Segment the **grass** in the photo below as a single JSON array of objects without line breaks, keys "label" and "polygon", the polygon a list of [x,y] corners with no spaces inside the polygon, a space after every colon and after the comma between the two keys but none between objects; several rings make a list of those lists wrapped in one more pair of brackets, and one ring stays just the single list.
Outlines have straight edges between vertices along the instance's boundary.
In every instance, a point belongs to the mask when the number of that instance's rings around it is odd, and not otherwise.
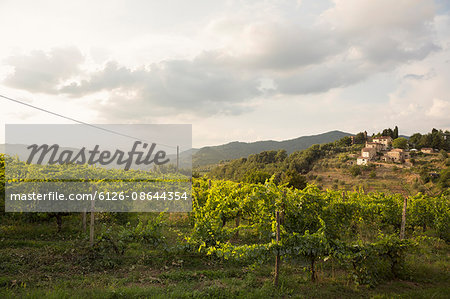
[{"label": "grass", "polygon": [[[416,249],[407,256],[407,266],[402,279],[384,282],[374,288],[354,284],[346,271],[339,265],[329,261],[319,263],[318,267],[319,279],[317,283],[310,283],[305,261],[284,260],[281,267],[280,284],[277,289],[273,285],[273,264],[241,264],[236,262],[223,260],[181,250],[175,253],[168,253],[161,249],[150,249],[141,244],[133,243],[125,254],[110,265],[97,264],[85,256],[84,247],[87,243],[87,236],[80,231],[78,215],[64,217],[62,233],[56,233],[56,225],[52,222],[15,224],[13,220],[0,224],[0,298],[7,298],[159,298],[447,298],[450,290],[450,264],[449,245],[436,239],[425,238]],[[179,234],[186,230],[186,218],[170,215],[165,232],[170,243],[176,242]]]}]

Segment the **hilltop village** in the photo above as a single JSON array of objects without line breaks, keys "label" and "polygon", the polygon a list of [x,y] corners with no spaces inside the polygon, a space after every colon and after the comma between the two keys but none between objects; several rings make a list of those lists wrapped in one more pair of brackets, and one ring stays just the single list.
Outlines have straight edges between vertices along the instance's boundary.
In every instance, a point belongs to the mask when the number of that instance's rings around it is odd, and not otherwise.
[{"label": "hilltop village", "polygon": [[[361,151],[361,155],[357,157],[356,164],[359,165],[368,165],[369,162],[379,161],[382,162],[405,163],[409,163],[410,157],[410,153],[418,150],[415,149],[410,150],[399,148],[393,148],[392,143],[393,139],[389,136],[383,136],[375,137],[371,138],[366,136],[366,140],[365,147]],[[431,148],[422,148],[421,151],[426,154],[430,154],[435,151]]]}]

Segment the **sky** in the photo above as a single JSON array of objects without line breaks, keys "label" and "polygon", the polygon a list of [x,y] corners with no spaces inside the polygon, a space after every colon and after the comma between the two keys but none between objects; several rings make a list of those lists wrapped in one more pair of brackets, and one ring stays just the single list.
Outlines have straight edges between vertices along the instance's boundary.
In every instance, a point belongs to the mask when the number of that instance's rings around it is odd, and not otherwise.
[{"label": "sky", "polygon": [[[193,147],[222,144],[233,141],[283,140],[335,130],[355,133],[366,130],[370,134],[397,125],[401,134],[425,133],[434,128],[450,130],[450,0],[382,0],[212,1],[208,0],[182,1],[20,1],[0,0],[0,94],[89,123],[98,124],[192,124]],[[72,122],[0,98],[0,124],[59,124]],[[4,128],[0,133],[0,143],[4,143]]]}]

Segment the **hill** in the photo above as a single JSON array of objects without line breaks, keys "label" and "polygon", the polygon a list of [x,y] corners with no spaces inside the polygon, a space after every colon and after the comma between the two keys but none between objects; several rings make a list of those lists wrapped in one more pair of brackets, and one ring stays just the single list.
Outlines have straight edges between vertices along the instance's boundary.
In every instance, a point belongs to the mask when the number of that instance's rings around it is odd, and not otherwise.
[{"label": "hill", "polygon": [[281,141],[273,141],[273,140],[253,142],[249,143],[243,142],[233,142],[217,146],[204,147],[195,152],[192,158],[193,167],[203,166],[210,164],[215,164],[221,161],[236,159],[259,153],[264,151],[284,149],[289,154],[295,151],[306,149],[315,144],[319,144],[333,142],[347,136],[351,136],[352,134],[339,131],[331,131],[322,134],[300,137],[293,139]]},{"label": "hill", "polygon": [[[180,153],[180,167],[190,168],[191,163],[190,159],[192,154],[192,167],[196,167],[220,163],[220,161],[227,161],[244,157],[247,157],[252,154],[256,154],[264,151],[284,149],[289,154],[295,151],[306,149],[315,144],[319,144],[333,142],[347,136],[351,136],[352,134],[336,130],[316,135],[304,136],[289,140],[277,141],[272,140],[252,142],[240,142],[236,141],[221,145],[203,147],[199,149],[191,149]],[[5,153],[5,144],[0,144],[0,153]],[[175,161],[175,155],[171,155],[168,157]],[[15,152],[23,152],[20,148]]]},{"label": "hill", "polygon": [[[311,170],[306,176],[308,183],[313,183],[323,189],[349,191],[361,188],[367,192],[373,192],[398,193],[407,196],[413,195],[419,192],[430,195],[435,195],[445,191],[448,187],[448,178],[450,162],[448,158],[444,158],[440,153],[431,154],[427,155],[419,152],[413,156],[414,164],[410,163],[399,164],[397,163],[384,163],[379,161],[372,163],[368,166],[355,166],[355,158],[351,158],[356,154],[349,151],[350,152],[337,153],[322,158],[315,162]],[[433,172],[436,176],[430,176]]]},{"label": "hill", "polygon": [[364,140],[358,140],[359,144],[352,144],[351,139],[346,137],[337,141],[313,146],[305,150],[297,151],[288,155],[284,150],[271,150],[216,165],[208,171],[197,173],[213,179],[220,179],[251,183],[264,183],[268,178],[273,177],[275,183],[282,184],[287,183],[297,188],[303,188],[308,183],[312,183],[321,188],[326,189],[350,191],[355,189],[362,188],[366,191],[377,191],[410,195],[420,192],[435,195],[445,191],[449,187],[450,161],[448,151],[450,144],[446,137],[448,133],[433,129],[432,133],[421,135],[417,134],[409,138],[409,148],[416,144],[420,147],[435,147],[435,152],[431,154],[425,154],[419,151],[410,152],[411,158],[402,163],[387,162],[380,159],[371,161],[368,166],[358,166],[356,161],[364,145]]}]

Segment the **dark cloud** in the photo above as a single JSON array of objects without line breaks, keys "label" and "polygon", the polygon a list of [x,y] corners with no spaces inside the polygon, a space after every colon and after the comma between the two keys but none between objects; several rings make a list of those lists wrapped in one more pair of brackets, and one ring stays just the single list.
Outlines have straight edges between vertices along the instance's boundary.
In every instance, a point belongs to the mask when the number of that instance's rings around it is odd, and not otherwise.
[{"label": "dark cloud", "polygon": [[250,37],[256,39],[258,43],[255,52],[235,58],[233,62],[242,67],[246,67],[251,69],[280,71],[294,69],[310,65],[323,63],[327,58],[337,55],[345,48],[345,42],[328,30],[324,30],[319,28],[309,29],[291,25],[292,26],[273,24],[271,27],[265,26],[260,29],[255,29],[253,33]]},{"label": "dark cloud", "polygon": [[422,60],[431,53],[441,49],[430,40],[422,43],[418,43],[412,46],[404,45],[402,40],[393,38],[386,35],[369,38],[360,42],[357,46],[358,48],[364,56],[363,58],[368,62],[372,63],[378,67],[385,66],[392,69],[402,63],[415,60]]},{"label": "dark cloud", "polygon": [[425,75],[409,74],[406,75],[402,77],[405,79],[421,80],[425,78]]},{"label": "dark cloud", "polygon": [[127,88],[132,89],[141,85],[145,80],[147,74],[147,71],[143,68],[136,70],[132,70],[123,66],[119,66],[117,62],[109,61],[102,70],[88,74],[89,79],[81,80],[81,83],[73,82],[59,88],[59,92],[75,97],[81,97],[93,93],[106,90],[109,91],[120,88],[125,89]]},{"label": "dark cloud", "polygon": [[7,58],[4,62],[14,68],[14,72],[3,81],[5,85],[15,88],[27,90],[32,92],[57,93],[57,86],[61,81],[70,77],[76,74],[80,71],[79,66],[85,60],[79,49],[72,47],[66,48],[55,48],[48,52],[40,51],[34,51],[27,55],[17,55]]},{"label": "dark cloud", "polygon": [[285,94],[303,94],[320,93],[325,92],[333,88],[344,87],[364,80],[370,74],[365,69],[360,67],[356,62],[342,62],[340,63],[334,63],[327,65],[322,65],[310,67],[296,73],[278,77],[275,82],[279,92]]},{"label": "dark cloud", "polygon": [[[149,108],[154,107],[148,111],[153,111],[155,107],[167,109],[176,112],[183,112],[188,111],[199,114],[214,114],[218,113],[237,114],[245,110],[240,104],[260,94],[259,86],[260,82],[257,78],[236,72],[231,72],[229,68],[213,64],[206,64],[203,59],[196,59],[192,61],[184,60],[173,60],[151,65],[147,68],[132,70],[125,67],[121,67],[115,62],[108,63],[103,70],[91,74],[89,80],[84,80],[79,83],[73,83],[62,87],[59,91],[74,97],[78,97],[105,90],[114,93],[109,102],[115,107],[121,107],[120,111],[134,107],[137,113],[145,107]],[[135,95],[131,98],[127,94]]]}]

